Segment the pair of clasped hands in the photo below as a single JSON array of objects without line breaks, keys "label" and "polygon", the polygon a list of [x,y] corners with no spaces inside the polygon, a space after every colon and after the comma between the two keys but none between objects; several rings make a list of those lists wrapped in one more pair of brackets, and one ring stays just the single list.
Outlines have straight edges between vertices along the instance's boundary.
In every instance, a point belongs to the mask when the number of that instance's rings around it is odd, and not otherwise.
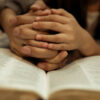
[{"label": "pair of clasped hands", "polygon": [[[78,37],[80,36],[78,35],[76,35],[75,32],[78,33],[77,27],[78,29],[81,28],[75,19],[71,14],[66,11],[62,9],[47,9],[46,5],[42,2],[39,0],[33,6],[32,4],[31,10],[27,13],[23,15],[18,15],[18,16],[10,9],[6,9],[3,11],[1,16],[3,20],[2,25],[3,26],[5,31],[8,35],[10,42],[10,46],[12,51],[18,55],[24,57],[30,57],[37,58],[41,59],[41,62],[38,62],[37,66],[42,69],[46,71],[49,71],[63,67],[66,64],[68,55],[67,50],[71,50],[79,48],[81,49],[80,47],[81,43],[79,41],[82,39]],[[59,33],[57,34],[50,34],[48,30],[55,31]],[[71,33],[73,34],[68,34]],[[74,37],[73,35],[74,33]]]}]

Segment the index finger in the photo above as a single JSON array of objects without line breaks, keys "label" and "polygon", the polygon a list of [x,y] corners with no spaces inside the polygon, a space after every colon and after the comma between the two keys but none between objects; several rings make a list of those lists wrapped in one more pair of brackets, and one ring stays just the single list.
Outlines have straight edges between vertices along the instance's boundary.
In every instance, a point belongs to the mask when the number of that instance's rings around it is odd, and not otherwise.
[{"label": "index finger", "polygon": [[58,43],[62,43],[66,42],[67,37],[68,38],[65,34],[61,34],[51,35],[45,35],[40,34],[36,35],[36,40],[39,40],[47,42]]}]

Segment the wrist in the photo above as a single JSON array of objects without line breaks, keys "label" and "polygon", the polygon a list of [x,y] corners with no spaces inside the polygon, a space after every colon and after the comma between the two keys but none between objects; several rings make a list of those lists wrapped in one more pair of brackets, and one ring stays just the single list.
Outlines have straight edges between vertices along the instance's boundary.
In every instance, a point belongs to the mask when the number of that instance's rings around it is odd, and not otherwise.
[{"label": "wrist", "polygon": [[12,25],[12,22],[10,20],[14,18],[16,17],[14,16],[16,16],[14,11],[13,10],[9,8],[7,8],[3,9],[0,13],[1,25],[6,33],[7,33],[8,37],[11,33],[11,30],[14,25]]},{"label": "wrist", "polygon": [[90,56],[99,55],[100,53],[100,47],[92,37],[85,29],[83,32],[83,38],[82,36],[83,39],[81,47],[80,46],[79,50],[84,56]]}]

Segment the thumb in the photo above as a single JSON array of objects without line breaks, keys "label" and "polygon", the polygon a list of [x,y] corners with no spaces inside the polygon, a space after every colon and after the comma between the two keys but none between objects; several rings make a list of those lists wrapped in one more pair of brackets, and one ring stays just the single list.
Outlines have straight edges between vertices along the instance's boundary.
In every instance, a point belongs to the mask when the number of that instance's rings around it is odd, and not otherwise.
[{"label": "thumb", "polygon": [[42,1],[44,0],[38,0],[34,3],[36,4],[34,4],[29,8],[32,10],[36,10],[34,11],[39,10],[43,10],[47,8],[46,4]]}]

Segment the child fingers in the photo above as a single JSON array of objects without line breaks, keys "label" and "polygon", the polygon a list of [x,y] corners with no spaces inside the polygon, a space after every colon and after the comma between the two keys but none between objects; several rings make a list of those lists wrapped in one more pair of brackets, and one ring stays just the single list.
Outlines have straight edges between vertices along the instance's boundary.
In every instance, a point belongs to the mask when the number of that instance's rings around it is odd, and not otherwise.
[{"label": "child fingers", "polygon": [[58,32],[64,32],[66,29],[63,24],[55,22],[34,22],[33,24],[33,28],[37,29],[46,30],[50,30]]},{"label": "child fingers", "polygon": [[37,34],[36,36],[36,40],[39,40],[47,42],[58,43],[62,43],[66,42],[66,41],[68,37],[67,35],[63,34],[49,35],[45,35]]},{"label": "child fingers", "polygon": [[63,16],[57,15],[47,15],[49,16],[44,16],[38,17],[37,16],[36,21],[50,21],[57,22],[63,24],[65,24],[70,21],[67,20],[69,19]]},{"label": "child fingers", "polygon": [[48,47],[48,49],[57,50],[71,50],[71,46],[70,48],[69,44],[49,44]]},{"label": "child fingers", "polygon": [[72,17],[72,15],[70,13],[63,9],[53,9],[50,11],[54,14],[57,14],[68,17]]},{"label": "child fingers", "polygon": [[46,47],[44,48],[48,47],[48,43],[44,42],[37,41],[33,40],[28,40],[27,43],[27,45],[34,46],[35,47],[39,47],[41,48]]},{"label": "child fingers", "polygon": [[46,61],[50,63],[55,63],[56,64],[62,62],[66,57],[67,59],[68,53],[65,51],[61,51],[55,58],[47,60]]}]

